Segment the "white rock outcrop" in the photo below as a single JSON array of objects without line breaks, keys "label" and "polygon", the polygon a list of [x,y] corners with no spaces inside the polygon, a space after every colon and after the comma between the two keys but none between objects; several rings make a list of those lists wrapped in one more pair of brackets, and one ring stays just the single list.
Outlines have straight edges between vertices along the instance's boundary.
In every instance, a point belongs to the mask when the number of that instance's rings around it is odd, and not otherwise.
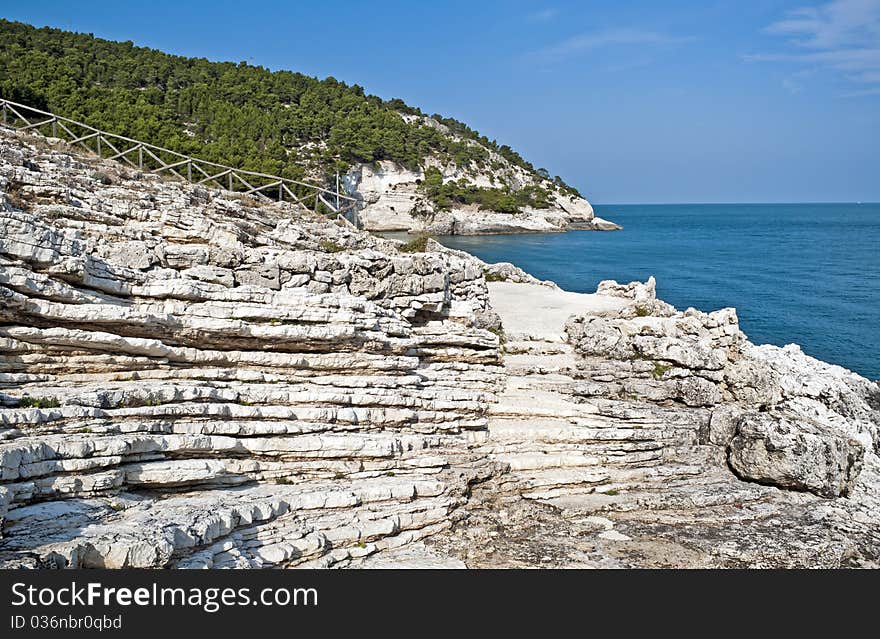
[{"label": "white rock outcrop", "polygon": [[471,260],[445,253],[402,254],[392,244],[284,204],[266,204],[126,170],[113,163],[94,164],[42,139],[1,132],[0,137],[0,427],[0,566],[149,567],[338,565],[448,528],[472,481],[491,472],[491,464],[468,450],[469,442],[486,434],[486,412],[499,378],[497,320],[490,308],[482,268]]},{"label": "white rock outcrop", "polygon": [[592,397],[624,398],[632,396],[655,402],[680,402],[687,406],[713,408],[724,405],[737,413],[735,418],[729,411],[712,434],[713,442],[727,447],[730,467],[742,478],[832,497],[847,495],[856,483],[867,451],[871,456],[880,446],[880,388],[857,375],[806,356],[796,347],[753,346],[740,331],[734,309],[724,309],[709,314],[690,309],[682,313],[654,299],[654,283],[650,280],[647,286],[636,283],[624,287],[603,281],[599,290],[633,299],[632,306],[611,317],[584,316],[573,318],[566,327],[570,341],[581,356],[584,381],[578,387],[578,393]]},{"label": "white rock outcrop", "polygon": [[[419,189],[425,175],[423,169],[411,170],[390,161],[383,161],[355,166],[344,176],[343,183],[346,189],[360,201],[359,222],[368,231],[404,231],[442,235],[463,235],[513,233],[559,232],[571,229],[594,230],[616,230],[622,228],[612,222],[595,216],[592,205],[585,199],[568,191],[552,181],[513,163],[492,149],[482,147],[489,158],[488,164],[471,162],[461,167],[453,162],[444,164],[434,157],[427,158],[426,165],[439,169],[445,182],[453,181],[481,188],[506,188],[517,191],[525,186],[536,186],[546,189],[550,195],[548,208],[525,208],[519,213],[505,213],[483,210],[475,205],[453,207],[449,210],[439,210]],[[424,123],[440,130],[458,142],[481,147],[479,142],[462,138],[432,118],[423,117]]]},{"label": "white rock outcrop", "polygon": [[[473,487],[462,524],[428,542],[474,567],[868,567],[880,566],[880,388],[855,374],[807,357],[796,347],[752,346],[740,331],[732,308],[711,313],[681,312],[654,297],[654,281],[624,285],[603,281],[597,295],[581,295],[527,284],[489,283],[490,299],[500,314],[507,338],[503,348],[507,387],[489,411],[489,437],[478,449],[508,469]],[[541,322],[531,321],[526,309],[541,308]],[[575,314],[567,323],[558,308]]]},{"label": "white rock outcrop", "polygon": [[286,204],[268,203],[158,178],[75,153],[58,141],[0,131],[0,567],[223,568],[414,566],[753,567],[880,566],[880,389],[869,380],[806,356],[798,347],[754,346],[740,330],[735,310],[681,312],[656,297],[655,284],[603,282],[594,296],[565,292],[508,264],[491,265],[431,242],[420,253]]}]

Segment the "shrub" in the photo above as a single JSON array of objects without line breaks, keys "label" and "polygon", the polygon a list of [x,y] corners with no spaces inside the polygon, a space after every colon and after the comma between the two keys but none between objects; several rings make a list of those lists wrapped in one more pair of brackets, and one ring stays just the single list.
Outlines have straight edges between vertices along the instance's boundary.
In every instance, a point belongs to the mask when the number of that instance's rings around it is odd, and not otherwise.
[{"label": "shrub", "polygon": [[653,369],[651,373],[654,378],[658,380],[662,378],[664,374],[673,368],[671,365],[665,365],[655,361],[653,364]]},{"label": "shrub", "polygon": [[494,327],[487,329],[491,332],[497,336],[499,340],[500,345],[504,345],[506,342],[506,336],[503,327]]},{"label": "shrub", "polygon": [[99,182],[103,185],[108,186],[113,184],[113,180],[105,173],[101,171],[97,171],[91,175],[92,179],[93,179]]},{"label": "shrub", "polygon": [[398,247],[398,252],[409,253],[415,253],[426,252],[428,240],[431,239],[429,235],[421,234]]},{"label": "shrub", "polygon": [[484,277],[487,282],[499,282],[506,281],[504,276],[500,273],[484,269]]},{"label": "shrub", "polygon": [[319,243],[320,248],[325,252],[332,253],[342,252],[346,248],[330,240],[320,240]]},{"label": "shrub", "polygon": [[18,408],[39,408],[43,409],[48,408],[55,408],[60,407],[60,403],[57,398],[49,397],[42,397],[38,398],[27,396],[20,398]]},{"label": "shrub", "polygon": [[21,190],[24,185],[23,183],[17,180],[11,180],[7,183],[6,196],[7,202],[13,207],[22,211],[27,211],[27,204],[21,195]]}]

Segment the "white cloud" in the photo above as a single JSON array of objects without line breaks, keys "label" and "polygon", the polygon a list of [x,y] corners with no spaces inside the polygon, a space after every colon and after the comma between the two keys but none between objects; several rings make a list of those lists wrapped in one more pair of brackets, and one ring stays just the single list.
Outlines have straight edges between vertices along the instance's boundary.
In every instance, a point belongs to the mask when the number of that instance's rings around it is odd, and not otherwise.
[{"label": "white cloud", "polygon": [[784,78],[782,82],[782,86],[792,94],[796,94],[800,93],[803,89],[802,85],[791,78]]},{"label": "white cloud", "polygon": [[555,8],[547,8],[542,10],[534,12],[528,15],[527,18],[530,22],[549,22],[559,15],[559,10]]},{"label": "white cloud", "polygon": [[785,37],[785,53],[764,53],[745,56],[746,61],[759,62],[781,62],[796,63],[832,71],[847,81],[863,85],[873,85],[846,94],[851,96],[860,95],[876,95],[880,86],[880,0],[834,0],[828,3],[812,7],[804,7],[791,12],[783,19],[770,25],[765,29],[765,33]]},{"label": "white cloud", "polygon": [[772,24],[765,30],[769,33],[785,35],[795,38],[794,42],[800,46],[819,49],[836,49],[862,45],[876,45],[880,34],[880,0],[835,0],[827,4],[816,7],[807,7],[792,11],[788,18]]},{"label": "white cloud", "polygon": [[808,68],[792,74],[782,80],[782,87],[794,95],[801,93],[804,89],[803,80],[814,73],[814,69]]},{"label": "white cloud", "polygon": [[651,45],[655,46],[674,45],[685,43],[694,40],[689,38],[671,36],[660,33],[635,29],[615,29],[584,34],[567,39],[556,44],[533,53],[533,57],[545,61],[558,61],[566,59],[580,53],[602,48],[620,46]]}]

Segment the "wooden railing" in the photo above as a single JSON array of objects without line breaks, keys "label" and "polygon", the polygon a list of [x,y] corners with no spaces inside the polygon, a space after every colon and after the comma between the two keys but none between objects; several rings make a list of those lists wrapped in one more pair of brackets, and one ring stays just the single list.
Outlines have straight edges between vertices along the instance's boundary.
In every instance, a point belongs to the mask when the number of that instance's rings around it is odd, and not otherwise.
[{"label": "wooden railing", "polygon": [[292,202],[322,213],[342,215],[350,218],[356,214],[357,200],[347,195],[311,183],[236,168],[192,157],[161,147],[97,129],[88,125],[48,112],[0,98],[3,125],[20,131],[33,130],[45,135],[63,139],[73,146],[81,147],[101,158],[125,163],[138,170],[170,175],[196,184],[213,185],[221,189],[265,199]]}]

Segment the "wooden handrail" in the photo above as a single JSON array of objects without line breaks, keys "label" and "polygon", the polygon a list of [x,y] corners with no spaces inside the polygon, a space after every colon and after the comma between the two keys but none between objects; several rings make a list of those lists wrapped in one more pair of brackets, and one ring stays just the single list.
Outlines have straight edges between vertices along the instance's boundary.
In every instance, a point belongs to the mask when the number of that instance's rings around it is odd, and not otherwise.
[{"label": "wooden handrail", "polygon": [[[138,169],[156,173],[165,171],[194,184],[215,183],[220,189],[232,191],[233,181],[237,180],[245,189],[244,194],[290,202],[300,205],[314,196],[316,213],[321,204],[333,214],[342,214],[356,211],[358,199],[316,184],[233,167],[193,157],[162,147],[124,136],[100,130],[89,125],[23,104],[0,98],[0,108],[2,112],[2,124],[17,130],[39,130],[42,126],[52,125],[52,136],[58,137],[59,129],[69,136],[67,140],[103,157],[102,143],[112,152],[105,159],[124,162]],[[127,156],[137,150],[137,164]],[[218,179],[228,176],[228,183],[225,187]],[[85,142],[95,140],[95,149],[90,148]],[[174,169],[186,168],[185,176]],[[298,196],[296,186],[306,194]],[[273,198],[264,192],[272,188]],[[34,114],[29,120],[22,112]],[[149,167],[150,159],[159,166]],[[163,160],[163,155],[172,157],[170,161]],[[35,116],[47,118],[37,122]],[[21,122],[21,126],[15,126],[15,122]],[[14,116],[10,123],[9,113]],[[194,174],[194,169],[202,175]],[[75,132],[77,126],[81,132]]]}]

